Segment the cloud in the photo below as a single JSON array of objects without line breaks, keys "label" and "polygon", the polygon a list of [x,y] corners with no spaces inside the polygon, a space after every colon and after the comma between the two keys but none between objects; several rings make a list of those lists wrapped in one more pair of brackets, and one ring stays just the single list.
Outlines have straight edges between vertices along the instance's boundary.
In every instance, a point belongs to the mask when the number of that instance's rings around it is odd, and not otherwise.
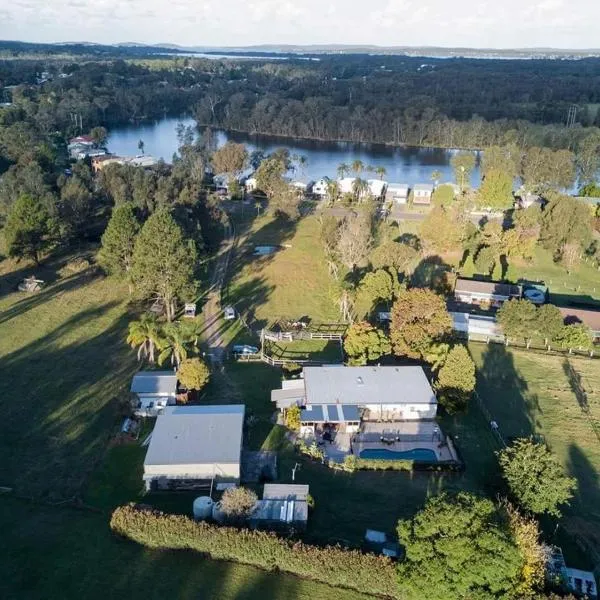
[{"label": "cloud", "polygon": [[356,0],[203,0],[16,0],[3,3],[0,24],[0,38],[39,41],[85,40],[108,43],[123,41],[133,41],[150,43],[169,42],[185,45],[240,45],[265,43],[322,44],[330,43],[396,45],[484,46],[489,47],[534,46],[597,47],[596,23],[600,20],[600,2],[588,0],[501,0],[481,0],[476,3],[466,0],[371,0],[367,4]]}]

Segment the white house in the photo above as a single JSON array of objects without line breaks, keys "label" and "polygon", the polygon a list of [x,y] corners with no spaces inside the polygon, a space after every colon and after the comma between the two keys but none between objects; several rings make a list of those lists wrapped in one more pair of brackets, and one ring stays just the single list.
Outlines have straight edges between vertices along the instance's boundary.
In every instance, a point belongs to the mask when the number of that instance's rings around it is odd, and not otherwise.
[{"label": "white house", "polygon": [[349,433],[357,432],[362,421],[393,421],[434,419],[437,411],[437,400],[422,368],[415,366],[379,366],[357,367],[324,366],[304,368],[304,378],[285,382],[280,389],[271,391],[271,399],[282,412],[293,406],[301,407],[302,434],[320,424],[334,424]]},{"label": "white house", "polygon": [[173,371],[140,371],[133,378],[130,391],[137,396],[137,405],[135,408],[135,413],[140,416],[155,416],[163,411],[169,405],[174,405],[176,401],[177,385],[177,374]]},{"label": "white house", "polygon": [[147,490],[156,489],[172,489],[180,487],[188,489],[203,485],[212,480],[232,481],[237,482],[240,478],[240,465],[245,409],[244,405],[205,405],[201,406],[177,406],[167,407],[162,415],[158,415],[144,462],[143,480]]},{"label": "white house", "polygon": [[420,205],[430,205],[433,191],[433,184],[415,184],[413,188],[413,203]]},{"label": "white house", "polygon": [[386,193],[386,198],[389,200],[399,204],[406,204],[407,202],[409,191],[409,185],[404,183],[388,183]]},{"label": "white house", "polygon": [[490,306],[499,307],[506,301],[513,299],[519,299],[522,295],[522,286],[514,284],[458,278],[456,281],[454,293],[456,301],[471,304],[489,304]]},{"label": "white house", "polygon": [[258,189],[258,186],[256,178],[253,174],[245,180],[244,185],[246,192],[251,193],[252,193]]},{"label": "white house", "polygon": [[329,177],[325,176],[315,182],[312,186],[312,192],[313,196],[316,196],[320,198],[326,198],[329,192],[329,187],[331,180]]},{"label": "white house", "polygon": [[366,181],[368,184],[369,194],[374,198],[379,200],[383,198],[386,190],[387,182],[379,179],[370,179]]}]

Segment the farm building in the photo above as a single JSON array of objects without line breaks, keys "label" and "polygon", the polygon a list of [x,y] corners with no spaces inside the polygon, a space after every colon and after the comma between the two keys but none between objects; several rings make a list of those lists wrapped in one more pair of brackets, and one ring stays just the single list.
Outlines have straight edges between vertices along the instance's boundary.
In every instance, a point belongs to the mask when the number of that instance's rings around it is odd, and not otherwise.
[{"label": "farm building", "polygon": [[240,477],[240,462],[245,409],[244,405],[210,405],[208,406],[179,406],[167,407],[157,419],[145,458],[143,479],[147,490],[181,488],[191,489],[203,485],[208,481],[217,480],[238,482]]},{"label": "farm building", "polygon": [[455,286],[454,295],[456,301],[471,304],[489,304],[490,306],[499,307],[506,301],[513,298],[520,298],[522,294],[522,289],[520,285],[487,281],[458,278]]},{"label": "farm building", "polygon": [[177,374],[173,371],[140,371],[133,378],[130,391],[137,396],[137,402],[134,408],[136,413],[140,416],[155,416],[164,410],[166,406],[175,404],[176,400],[177,386]]}]

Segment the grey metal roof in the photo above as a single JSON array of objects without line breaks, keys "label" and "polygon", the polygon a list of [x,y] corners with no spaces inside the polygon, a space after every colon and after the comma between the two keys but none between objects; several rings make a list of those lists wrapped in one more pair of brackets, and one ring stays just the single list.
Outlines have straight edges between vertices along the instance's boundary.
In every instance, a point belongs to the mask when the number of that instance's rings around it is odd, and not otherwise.
[{"label": "grey metal roof", "polygon": [[309,493],[309,485],[299,484],[265,484],[263,491],[263,499],[288,499],[292,498],[298,500],[306,500]]},{"label": "grey metal roof", "polygon": [[173,371],[142,371],[134,375],[131,386],[131,392],[141,394],[175,394],[177,387],[177,374]]},{"label": "grey metal roof", "polygon": [[296,388],[277,389],[271,391],[271,401],[276,402],[278,407],[285,408],[293,405],[294,404],[302,403],[305,396],[304,385],[302,387]]},{"label": "grey metal roof", "polygon": [[436,398],[422,368],[417,366],[384,366],[380,367],[304,367],[304,374],[307,405],[328,405],[337,404],[363,406],[367,404],[436,404]]},{"label": "grey metal roof", "polygon": [[413,187],[413,191],[427,191],[432,192],[433,190],[433,185],[431,184],[415,184]]},{"label": "grey metal roof", "polygon": [[166,407],[164,413],[158,416],[143,465],[172,465],[226,463],[239,463],[240,457],[245,409],[245,405],[211,405],[209,406],[178,406]]},{"label": "grey metal roof", "polygon": [[264,499],[258,501],[250,518],[251,521],[262,521],[288,523],[306,523],[308,519],[308,506],[306,500],[290,500]]}]

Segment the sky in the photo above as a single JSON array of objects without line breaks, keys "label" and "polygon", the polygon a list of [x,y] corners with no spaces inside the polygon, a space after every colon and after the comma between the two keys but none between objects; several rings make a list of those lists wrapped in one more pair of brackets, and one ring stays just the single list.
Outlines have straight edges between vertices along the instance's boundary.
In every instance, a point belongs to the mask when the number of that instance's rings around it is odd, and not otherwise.
[{"label": "sky", "polygon": [[412,0],[195,0],[7,0],[0,3],[0,39],[46,42],[83,41],[102,43],[136,42],[141,43],[172,43],[189,46],[240,46],[258,44],[361,44],[391,46],[429,46],[499,48],[532,47],[579,48],[596,48],[600,46],[597,30],[600,19],[600,0]]}]

